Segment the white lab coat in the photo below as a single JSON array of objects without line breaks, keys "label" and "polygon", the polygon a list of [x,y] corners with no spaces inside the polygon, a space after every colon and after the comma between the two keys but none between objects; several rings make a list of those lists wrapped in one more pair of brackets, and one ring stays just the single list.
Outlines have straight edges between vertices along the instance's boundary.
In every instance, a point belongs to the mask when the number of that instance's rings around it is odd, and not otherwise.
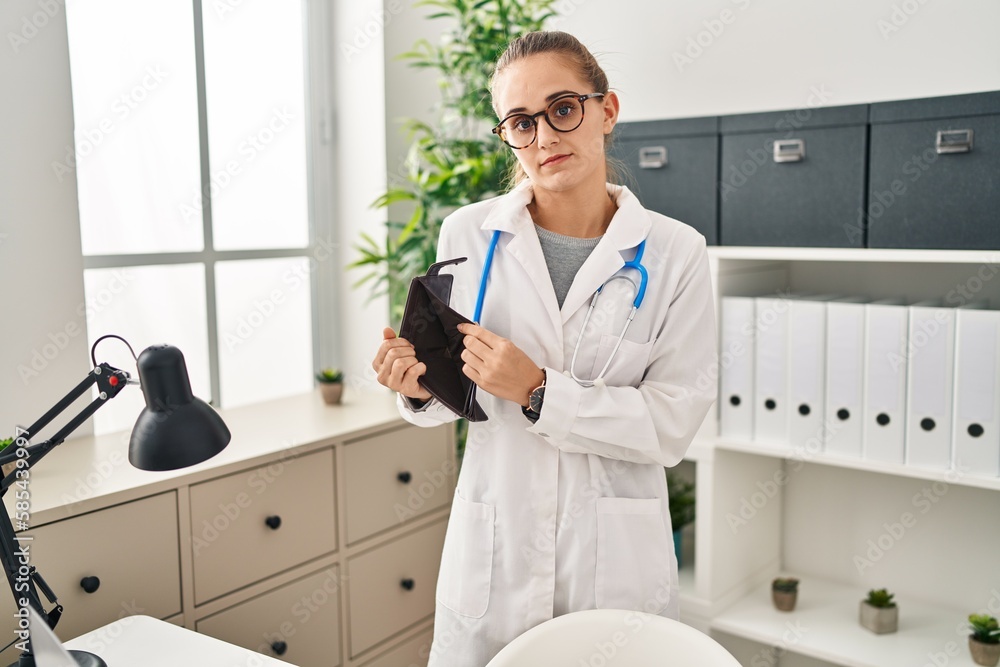
[{"label": "white lab coat", "polygon": [[[439,237],[438,260],[466,256],[469,261],[446,269],[455,276],[451,306],[471,319],[483,264],[493,230],[502,230],[490,275],[480,324],[513,342],[548,374],[541,418],[532,426],[517,405],[479,390],[477,396],[490,420],[471,424],[447,531],[436,592],[436,615],[429,667],[483,667],[505,644],[537,624],[567,612],[597,608],[633,609],[678,618],[678,588],[664,468],[678,464],[716,397],[717,346],[716,325],[705,238],[692,227],[644,208],[625,187],[616,194],[618,209],[605,234],[577,274],[560,311],[538,238],[526,206],[532,199],[530,180],[505,195],[464,207],[446,218]],[[567,374],[592,293],[631,258],[641,240],[647,239],[643,263],[650,274],[646,296],[602,384],[585,389]],[[631,307],[632,289],[622,291],[618,280],[604,290],[580,348],[576,375],[590,380],[603,366]],[[400,397],[399,406],[404,419],[419,426],[435,426],[457,417],[433,399],[421,412]]]}]

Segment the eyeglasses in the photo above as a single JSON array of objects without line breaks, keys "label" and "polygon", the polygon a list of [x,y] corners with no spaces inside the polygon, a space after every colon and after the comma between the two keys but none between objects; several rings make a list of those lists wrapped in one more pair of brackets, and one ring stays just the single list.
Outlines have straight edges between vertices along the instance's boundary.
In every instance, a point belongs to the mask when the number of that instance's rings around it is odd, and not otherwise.
[{"label": "eyeglasses", "polygon": [[513,149],[520,149],[528,147],[535,141],[537,134],[538,117],[544,115],[547,122],[554,130],[561,132],[571,132],[581,125],[584,117],[584,103],[587,99],[605,97],[601,92],[584,95],[568,94],[553,100],[545,110],[531,115],[519,113],[508,116],[492,129],[493,133],[499,136],[501,140]]}]

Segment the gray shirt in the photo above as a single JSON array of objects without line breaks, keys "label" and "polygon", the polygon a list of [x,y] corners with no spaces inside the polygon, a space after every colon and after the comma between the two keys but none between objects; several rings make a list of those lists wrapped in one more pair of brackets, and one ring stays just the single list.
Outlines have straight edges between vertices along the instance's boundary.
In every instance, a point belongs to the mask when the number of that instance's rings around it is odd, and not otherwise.
[{"label": "gray shirt", "polygon": [[560,309],[575,276],[602,237],[586,238],[579,238],[560,234],[544,229],[536,224],[535,227],[541,246],[552,284],[554,289]]}]

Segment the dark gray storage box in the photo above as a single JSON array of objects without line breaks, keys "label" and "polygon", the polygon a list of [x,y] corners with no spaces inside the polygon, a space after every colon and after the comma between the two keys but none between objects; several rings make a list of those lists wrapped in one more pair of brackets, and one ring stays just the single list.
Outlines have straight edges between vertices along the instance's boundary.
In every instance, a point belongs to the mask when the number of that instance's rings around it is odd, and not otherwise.
[{"label": "dark gray storage box", "polygon": [[721,146],[720,177],[720,245],[823,247],[864,247],[863,222],[865,210],[867,127],[868,105],[853,105],[736,115],[720,117]]},{"label": "dark gray storage box", "polygon": [[871,104],[870,175],[868,199],[868,245],[873,248],[1000,249],[1000,91]]},{"label": "dark gray storage box", "polygon": [[716,117],[620,123],[616,128],[612,154],[627,165],[631,179],[626,178],[626,184],[633,190],[645,207],[681,221],[693,227],[704,235],[709,245],[718,245],[717,191],[716,184],[718,165],[718,122]]}]

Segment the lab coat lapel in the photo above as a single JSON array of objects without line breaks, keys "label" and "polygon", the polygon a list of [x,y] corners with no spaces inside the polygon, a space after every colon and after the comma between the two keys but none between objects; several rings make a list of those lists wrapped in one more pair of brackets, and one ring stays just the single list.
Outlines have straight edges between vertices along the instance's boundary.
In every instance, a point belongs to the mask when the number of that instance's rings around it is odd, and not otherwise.
[{"label": "lab coat lapel", "polygon": [[[560,317],[561,325],[565,325],[578,309],[586,303],[600,286],[624,266],[626,258],[630,260],[635,254],[629,250],[636,248],[648,235],[651,224],[650,217],[638,200],[627,188],[621,186],[616,199],[618,208],[604,236],[584,263],[575,277],[564,301]],[[613,186],[608,185],[609,193],[614,194]]]},{"label": "lab coat lapel", "polygon": [[[503,197],[491,211],[482,224],[481,229],[491,231],[498,230],[512,234],[513,236],[505,246],[503,236],[499,243],[498,253],[503,252],[517,261],[528,277],[553,329],[555,336],[554,340],[561,340],[562,325],[558,305],[542,250],[529,213],[526,207],[533,197],[529,181],[524,181]],[[490,287],[488,286],[484,309],[488,303]],[[522,295],[506,295],[510,299],[522,298]]]}]

